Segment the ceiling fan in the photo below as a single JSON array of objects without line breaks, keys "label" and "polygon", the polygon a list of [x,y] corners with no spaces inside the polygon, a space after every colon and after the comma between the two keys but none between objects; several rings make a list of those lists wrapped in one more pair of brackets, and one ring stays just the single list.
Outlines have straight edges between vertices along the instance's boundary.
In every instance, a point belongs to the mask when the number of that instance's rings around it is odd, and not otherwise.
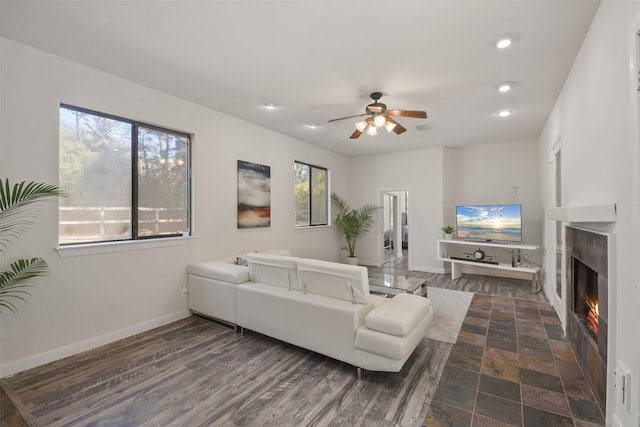
[{"label": "ceiling fan", "polygon": [[350,137],[350,139],[357,139],[362,133],[366,133],[372,136],[377,134],[377,129],[383,127],[389,132],[393,131],[397,134],[401,134],[407,130],[390,116],[399,117],[406,117],[427,119],[427,115],[425,111],[406,110],[388,110],[385,104],[378,102],[382,96],[382,92],[374,92],[369,95],[374,102],[366,106],[366,112],[362,114],[350,116],[329,120],[331,122],[358,117],[370,116],[356,124],[356,129]]}]

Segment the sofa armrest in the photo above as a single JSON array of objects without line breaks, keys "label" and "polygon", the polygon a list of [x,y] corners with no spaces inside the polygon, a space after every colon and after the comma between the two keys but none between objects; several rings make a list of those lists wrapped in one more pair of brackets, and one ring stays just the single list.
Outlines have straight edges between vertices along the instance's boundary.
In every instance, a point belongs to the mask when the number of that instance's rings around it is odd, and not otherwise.
[{"label": "sofa armrest", "polygon": [[206,261],[202,262],[194,263],[188,265],[187,269],[188,273],[203,277],[236,284],[247,282],[249,279],[249,272],[248,267],[220,261]]},{"label": "sofa armrest", "polygon": [[365,326],[369,329],[388,334],[399,336],[403,336],[409,333],[427,314],[430,308],[430,301],[423,297],[415,295],[402,293],[397,295],[386,303],[375,308],[368,313],[365,319]]}]

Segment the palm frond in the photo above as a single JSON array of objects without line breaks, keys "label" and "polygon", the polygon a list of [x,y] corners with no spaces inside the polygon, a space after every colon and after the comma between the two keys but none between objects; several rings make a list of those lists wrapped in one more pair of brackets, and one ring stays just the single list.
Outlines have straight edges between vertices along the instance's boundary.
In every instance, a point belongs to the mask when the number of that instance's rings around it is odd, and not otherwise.
[{"label": "palm frond", "polygon": [[12,298],[24,301],[24,295],[30,295],[27,289],[31,287],[30,282],[47,274],[49,270],[46,261],[41,258],[33,258],[29,259],[19,259],[11,263],[9,271],[0,272],[0,308],[5,307],[13,312],[17,312],[17,308],[10,298]]},{"label": "palm frond", "polygon": [[350,257],[354,257],[356,246],[358,239],[370,232],[373,227],[375,214],[378,206],[371,204],[364,205],[359,210],[351,209],[347,202],[335,193],[331,193],[331,199],[332,203],[335,208],[335,218],[334,223],[341,237],[345,238],[347,245],[344,249],[348,250]]},{"label": "palm frond", "polygon": [[55,185],[35,182],[29,182],[23,181],[12,186],[7,178],[3,183],[0,179],[0,252],[7,247],[10,242],[15,240],[32,224],[38,213],[26,209],[38,202],[57,198],[66,194]]}]

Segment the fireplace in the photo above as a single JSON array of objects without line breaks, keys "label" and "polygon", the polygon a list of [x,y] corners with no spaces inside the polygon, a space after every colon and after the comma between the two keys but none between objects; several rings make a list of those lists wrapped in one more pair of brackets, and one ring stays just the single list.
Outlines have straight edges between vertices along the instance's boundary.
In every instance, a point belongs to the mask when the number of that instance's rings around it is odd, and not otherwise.
[{"label": "fireplace", "polygon": [[598,338],[598,325],[599,321],[598,304],[598,283],[597,285],[598,276],[597,272],[576,258],[573,258],[573,282],[575,302],[574,303],[574,311],[585,326],[596,342]]},{"label": "fireplace", "polygon": [[573,348],[587,380],[590,384],[600,408],[606,413],[607,370],[609,271],[609,235],[567,225],[565,234],[566,248],[567,296],[566,300],[567,312],[566,333],[568,341]]}]

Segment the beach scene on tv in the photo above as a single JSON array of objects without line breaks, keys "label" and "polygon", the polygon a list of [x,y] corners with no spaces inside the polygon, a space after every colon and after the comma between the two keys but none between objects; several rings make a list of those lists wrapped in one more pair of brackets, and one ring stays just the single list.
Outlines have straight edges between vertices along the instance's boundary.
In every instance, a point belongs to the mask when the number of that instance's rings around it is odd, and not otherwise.
[{"label": "beach scene on tv", "polygon": [[462,239],[488,241],[515,242],[522,242],[521,205],[468,205],[468,206],[456,206],[457,238]]}]

